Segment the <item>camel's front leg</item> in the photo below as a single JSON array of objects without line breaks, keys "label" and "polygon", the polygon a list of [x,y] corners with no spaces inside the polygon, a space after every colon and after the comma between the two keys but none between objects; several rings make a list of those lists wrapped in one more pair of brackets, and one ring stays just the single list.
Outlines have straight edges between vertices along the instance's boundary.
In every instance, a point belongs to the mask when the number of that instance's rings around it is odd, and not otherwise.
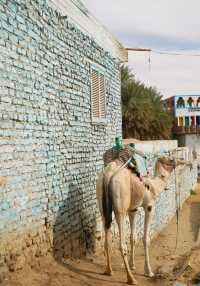
[{"label": "camel's front leg", "polygon": [[129,265],[130,263],[130,267],[133,271],[136,267],[135,266],[135,253],[136,237],[135,239],[136,231],[136,218],[137,210],[135,210],[129,213],[130,229],[131,231],[130,236],[131,252],[130,256],[130,260]]},{"label": "camel's front leg", "polygon": [[145,216],[144,231],[144,235],[143,240],[145,252],[145,266],[144,271],[145,269],[145,275],[150,276],[148,277],[153,277],[154,275],[154,274],[151,269],[149,257],[149,253],[150,239],[149,233],[150,227],[151,222],[153,213],[152,213],[153,211],[152,206],[148,206],[144,208],[145,212]]},{"label": "camel's front leg", "polygon": [[112,245],[111,247],[112,242],[112,238],[111,227],[108,229],[105,228],[105,242],[104,246],[106,255],[107,263],[106,269],[104,273],[107,275],[112,275],[111,257],[111,251]]},{"label": "camel's front leg", "polygon": [[120,249],[121,253],[125,266],[127,273],[127,283],[131,285],[137,285],[137,281],[134,278],[131,272],[128,261],[127,254],[127,248],[125,242],[125,233],[124,229],[125,219],[125,215],[119,213],[114,216],[116,216],[116,220],[119,228],[120,244]]}]

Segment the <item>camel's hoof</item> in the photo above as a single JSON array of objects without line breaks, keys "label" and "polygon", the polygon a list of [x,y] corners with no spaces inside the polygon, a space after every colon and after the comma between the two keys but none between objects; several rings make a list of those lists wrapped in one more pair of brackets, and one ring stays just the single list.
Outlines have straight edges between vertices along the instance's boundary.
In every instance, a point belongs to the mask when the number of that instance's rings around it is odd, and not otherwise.
[{"label": "camel's hoof", "polygon": [[130,269],[132,270],[136,270],[136,266],[134,265],[130,265]]},{"label": "camel's hoof", "polygon": [[144,274],[146,275],[144,276],[151,278],[155,276],[156,275],[152,272],[148,272]]},{"label": "camel's hoof", "polygon": [[138,285],[137,279],[136,281],[133,277],[129,277],[127,281],[127,284],[132,285]]},{"label": "camel's hoof", "polygon": [[106,271],[102,274],[109,276],[112,276],[113,275],[113,271],[108,270],[104,270]]}]

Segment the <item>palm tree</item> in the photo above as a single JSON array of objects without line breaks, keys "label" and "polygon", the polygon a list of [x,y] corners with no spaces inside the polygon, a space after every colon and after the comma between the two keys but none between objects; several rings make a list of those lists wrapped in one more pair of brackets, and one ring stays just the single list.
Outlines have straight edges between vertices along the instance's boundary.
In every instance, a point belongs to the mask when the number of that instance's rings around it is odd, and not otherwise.
[{"label": "palm tree", "polygon": [[140,139],[169,139],[171,135],[170,130],[171,132],[172,119],[170,115],[164,110],[164,106],[162,100],[162,96],[155,88],[151,87],[147,87],[142,83],[136,79],[127,66],[123,66],[121,70],[122,88],[122,113],[123,135],[124,138],[128,138],[132,137]]}]

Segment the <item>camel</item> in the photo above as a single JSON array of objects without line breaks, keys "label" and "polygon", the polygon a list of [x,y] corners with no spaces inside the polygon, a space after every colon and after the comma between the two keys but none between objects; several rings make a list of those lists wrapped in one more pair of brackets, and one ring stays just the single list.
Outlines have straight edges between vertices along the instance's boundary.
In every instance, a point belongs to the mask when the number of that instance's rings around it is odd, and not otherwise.
[{"label": "camel", "polygon": [[[129,168],[120,168],[121,164],[118,160],[109,163],[102,173],[100,173],[97,179],[96,190],[97,198],[99,207],[103,222],[105,233],[105,242],[104,246],[107,260],[107,264],[105,272],[106,275],[112,275],[111,256],[111,243],[112,235],[111,231],[112,211],[114,211],[115,218],[119,229],[120,245],[120,249],[127,274],[127,283],[131,285],[137,285],[137,282],[132,273],[131,270],[135,269],[135,265],[134,256],[136,240],[135,239],[135,219],[138,207],[143,207],[145,213],[144,232],[143,241],[145,252],[145,265],[144,267],[145,275],[152,278],[154,275],[151,268],[149,256],[149,249],[150,243],[149,230],[156,198],[166,187],[167,182],[172,172],[178,164],[183,164],[183,162],[179,162],[173,158],[165,156],[163,156],[157,159],[155,170],[155,175],[153,178],[147,177],[141,181]],[[130,240],[131,246],[130,261],[128,262],[126,245],[125,240],[125,220],[127,213],[129,217],[130,227]]]}]

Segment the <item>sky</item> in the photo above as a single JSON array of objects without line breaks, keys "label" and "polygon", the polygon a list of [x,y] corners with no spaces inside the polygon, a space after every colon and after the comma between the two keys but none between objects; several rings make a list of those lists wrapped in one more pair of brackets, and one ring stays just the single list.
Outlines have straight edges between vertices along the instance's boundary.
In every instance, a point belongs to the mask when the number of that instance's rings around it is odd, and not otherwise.
[{"label": "sky", "polygon": [[[117,0],[81,0],[91,13],[126,47],[135,47],[150,48],[154,51],[159,51],[178,52],[186,56],[181,56],[161,55],[153,52],[149,53],[133,52],[129,53],[129,60],[128,64],[137,78],[149,86],[155,86],[165,98],[171,96],[178,94],[200,94],[200,0]],[[191,54],[199,54],[199,57],[187,56]]]}]

